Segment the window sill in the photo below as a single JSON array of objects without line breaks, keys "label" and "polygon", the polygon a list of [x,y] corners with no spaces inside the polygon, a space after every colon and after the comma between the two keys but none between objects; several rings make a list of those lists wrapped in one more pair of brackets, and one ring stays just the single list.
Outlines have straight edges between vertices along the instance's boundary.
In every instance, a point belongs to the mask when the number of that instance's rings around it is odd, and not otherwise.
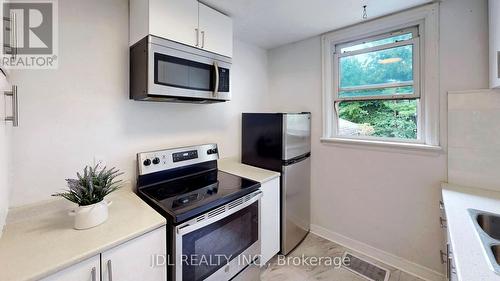
[{"label": "window sill", "polygon": [[321,142],[324,143],[345,144],[350,145],[356,145],[377,147],[394,148],[398,149],[411,150],[421,151],[436,152],[440,152],[444,150],[441,146],[437,146],[422,144],[412,143],[394,142],[371,140],[352,139],[346,138],[320,138]]}]

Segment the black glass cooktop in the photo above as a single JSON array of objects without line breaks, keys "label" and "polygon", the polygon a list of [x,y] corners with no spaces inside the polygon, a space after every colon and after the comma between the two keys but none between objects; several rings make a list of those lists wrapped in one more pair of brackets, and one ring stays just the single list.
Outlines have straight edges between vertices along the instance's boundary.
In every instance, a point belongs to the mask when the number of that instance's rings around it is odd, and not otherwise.
[{"label": "black glass cooktop", "polygon": [[189,176],[182,177],[172,180],[139,188],[138,194],[145,199],[172,222],[177,223],[184,221],[197,216],[209,210],[220,206],[254,191],[260,187],[259,183],[217,170],[213,170],[206,172]]}]

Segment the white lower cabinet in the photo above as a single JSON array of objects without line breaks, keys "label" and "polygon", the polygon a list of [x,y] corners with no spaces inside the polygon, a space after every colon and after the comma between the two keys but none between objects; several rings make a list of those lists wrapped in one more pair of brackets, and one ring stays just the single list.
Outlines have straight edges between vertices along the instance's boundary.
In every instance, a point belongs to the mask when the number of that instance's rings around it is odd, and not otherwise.
[{"label": "white lower cabinet", "polygon": [[261,264],[265,264],[275,255],[280,251],[280,227],[281,223],[280,218],[280,178],[279,177],[270,181],[263,183],[260,190],[264,193],[261,202]]},{"label": "white lower cabinet", "polygon": [[100,254],[79,263],[61,271],[41,280],[42,281],[69,281],[67,280],[76,281],[96,281],[100,280]]},{"label": "white lower cabinet", "polygon": [[452,247],[449,233],[447,223],[445,207],[443,201],[440,201],[439,204],[441,210],[440,223],[441,227],[444,231],[446,246],[446,250],[440,252],[442,264],[445,266],[445,281],[459,281],[457,276],[455,264]]},{"label": "white lower cabinet", "polygon": [[166,227],[161,227],[132,240],[70,267],[41,280],[44,281],[135,281],[139,280],[158,281],[166,281]]},{"label": "white lower cabinet", "polygon": [[132,281],[141,280],[162,281],[166,280],[166,229],[164,227],[146,234],[116,247],[101,254],[102,266],[102,281]]}]

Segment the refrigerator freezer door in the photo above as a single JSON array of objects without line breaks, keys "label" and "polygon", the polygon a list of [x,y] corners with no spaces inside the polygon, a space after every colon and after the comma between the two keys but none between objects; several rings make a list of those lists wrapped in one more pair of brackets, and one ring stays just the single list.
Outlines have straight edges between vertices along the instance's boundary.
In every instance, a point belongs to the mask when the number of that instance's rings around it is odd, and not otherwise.
[{"label": "refrigerator freezer door", "polygon": [[282,253],[286,255],[300,243],[310,230],[310,156],[302,161],[283,167],[282,188],[282,235],[281,248]]},{"label": "refrigerator freezer door", "polygon": [[308,113],[301,114],[283,114],[283,160],[288,160],[305,154],[310,152],[311,148],[310,140],[311,134],[311,115]]}]

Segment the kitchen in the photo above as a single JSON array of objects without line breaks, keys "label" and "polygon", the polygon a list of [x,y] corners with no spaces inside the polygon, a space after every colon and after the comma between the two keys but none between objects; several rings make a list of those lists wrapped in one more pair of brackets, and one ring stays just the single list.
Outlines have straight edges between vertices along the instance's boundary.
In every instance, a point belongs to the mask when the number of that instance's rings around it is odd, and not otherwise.
[{"label": "kitchen", "polygon": [[[482,121],[478,108],[498,109],[497,90],[490,90],[490,64],[494,64],[488,50],[497,25],[488,24],[488,12],[494,11],[488,1],[447,0],[443,1],[340,1],[285,1],[201,1],[210,8],[223,14],[232,21],[233,35],[223,41],[225,57],[230,57],[230,101],[210,104],[147,102],[130,99],[132,29],[134,18],[145,24],[146,17],[133,18],[133,3],[125,0],[91,1],[56,1],[57,69],[8,69],[9,85],[17,85],[20,125],[12,128],[12,122],[2,122],[0,178],[0,223],[7,217],[0,245],[0,280],[38,280],[100,255],[120,244],[165,225],[165,219],[128,190],[136,190],[139,171],[138,153],[217,143],[220,170],[265,183],[276,176],[276,171],[251,170],[258,175],[242,173],[243,136],[242,113],[261,112],[311,112],[310,203],[310,235],[304,242],[306,246],[315,241],[344,246],[351,253],[390,271],[389,280],[443,280],[448,272],[447,263],[442,264],[440,250],[446,252],[446,230],[441,229],[439,202],[443,198],[441,182],[499,191],[495,176],[496,150],[481,149],[480,145],[496,146],[495,121],[475,126],[470,123]],[[427,147],[383,145],[378,142],[330,142],[324,127],[325,122],[324,65],[324,40],[334,38],[338,30],[354,34],[358,25],[377,34],[381,20],[417,10],[424,13],[435,8],[435,32],[425,30],[425,39],[437,34],[434,40],[422,40],[420,44],[432,43],[437,53],[429,66],[436,89],[431,103],[427,106],[430,135]],[[122,173],[123,189],[110,195],[109,220],[90,230],[73,230],[73,218],[65,214],[75,206],[50,195],[65,189],[65,178],[71,178],[86,165],[96,163],[118,168]],[[458,257],[455,271],[461,280],[497,280],[477,235],[468,237],[478,243],[480,251],[472,266]],[[16,251],[26,241],[20,238],[8,241],[10,226],[21,226],[23,220],[41,222],[37,236],[49,231],[59,243],[34,240],[29,245],[41,247]],[[365,278],[342,267],[330,270],[334,277],[325,280],[356,280]],[[176,30],[191,40],[193,46],[202,42],[202,33],[176,23]],[[271,270],[279,274],[300,271],[300,267],[288,266],[281,268],[271,264],[262,275],[263,280],[272,280]],[[31,209],[55,201],[59,204],[37,218]],[[11,115],[11,96],[2,98],[2,117]],[[467,269],[483,267],[486,278],[471,279]],[[197,7],[197,1],[148,1],[160,5],[170,3]],[[106,262],[96,267],[96,275],[108,280]],[[115,280],[135,280],[119,276],[119,259],[113,262]],[[169,14],[174,19],[187,21],[189,16],[175,10]],[[144,213],[131,214],[126,207],[139,204]],[[14,233],[20,237],[32,233],[25,229]],[[7,275],[7,268],[27,275]],[[16,255],[5,258],[8,249],[15,249]],[[449,217],[450,230],[456,229],[453,217]],[[496,121],[495,111],[491,109],[487,116]],[[91,280],[89,265],[83,280]],[[15,214],[22,214],[22,222],[15,222]],[[96,239],[86,237],[89,232],[95,233]],[[270,229],[261,227],[261,237]],[[476,129],[469,135],[466,125]],[[270,204],[278,214],[280,206]],[[59,257],[60,264],[48,257]],[[462,107],[477,102],[471,109]],[[49,227],[63,231],[59,235]],[[151,17],[154,21],[168,17]],[[295,280],[308,280],[308,275]],[[153,9],[160,14],[167,10]],[[365,4],[367,19],[363,18]],[[205,38],[212,38],[207,30]]]}]

